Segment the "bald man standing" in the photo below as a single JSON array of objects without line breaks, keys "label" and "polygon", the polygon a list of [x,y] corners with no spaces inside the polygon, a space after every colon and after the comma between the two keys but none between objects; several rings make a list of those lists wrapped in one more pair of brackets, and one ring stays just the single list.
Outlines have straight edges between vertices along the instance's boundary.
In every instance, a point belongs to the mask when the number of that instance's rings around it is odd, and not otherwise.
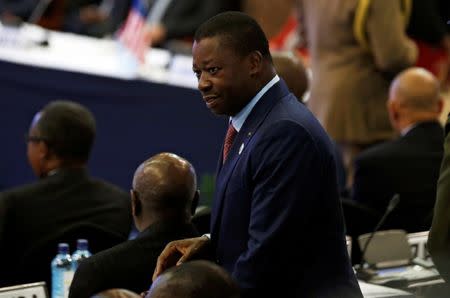
[{"label": "bald man standing", "polygon": [[400,202],[397,207],[388,218],[382,229],[399,228],[411,232],[428,230],[431,224],[433,207],[436,195],[436,185],[439,174],[440,165],[443,154],[443,129],[438,119],[442,110],[442,101],[439,95],[439,85],[435,77],[425,69],[417,68],[410,68],[400,73],[391,84],[387,106],[391,123],[395,130],[400,136],[395,140],[375,146],[363,152],[356,158],[353,191],[353,199],[372,208],[383,214],[391,198],[396,194],[400,194]]},{"label": "bald man standing", "polygon": [[140,293],[148,289],[152,281],[152,276],[158,256],[169,242],[174,240],[197,236],[195,229],[190,222],[192,211],[195,207],[198,196],[195,171],[192,165],[186,160],[174,154],[166,153],[161,153],[142,163],[136,170],[133,180],[133,187],[131,191],[132,213],[136,227],[140,232],[136,239],[123,243],[112,248],[101,252],[82,262],[76,272],[70,289],[69,298],[86,298],[105,290],[113,288],[121,288]]}]

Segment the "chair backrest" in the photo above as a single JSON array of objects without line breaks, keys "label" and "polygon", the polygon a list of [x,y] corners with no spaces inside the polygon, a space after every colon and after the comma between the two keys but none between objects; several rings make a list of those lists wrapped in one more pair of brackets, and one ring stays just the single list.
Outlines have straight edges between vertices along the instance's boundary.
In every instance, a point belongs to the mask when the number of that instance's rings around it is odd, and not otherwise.
[{"label": "chair backrest", "polygon": [[[376,232],[368,246],[364,256],[365,261],[370,265],[380,268],[399,266],[407,265],[411,262],[412,258],[411,250],[407,238],[407,233],[403,230],[388,230]],[[358,240],[360,247],[364,247],[367,241],[369,240],[371,233],[359,235]]]},{"label": "chair backrest", "polygon": [[24,255],[16,270],[14,279],[19,283],[45,281],[50,289],[51,274],[50,265],[53,258],[56,256],[58,243],[68,243],[73,253],[76,246],[76,241],[81,238],[89,240],[89,249],[93,254],[116,245],[126,240],[126,238],[114,232],[107,230],[100,226],[89,223],[80,223],[68,227],[58,232],[43,239],[34,246],[30,248]]}]

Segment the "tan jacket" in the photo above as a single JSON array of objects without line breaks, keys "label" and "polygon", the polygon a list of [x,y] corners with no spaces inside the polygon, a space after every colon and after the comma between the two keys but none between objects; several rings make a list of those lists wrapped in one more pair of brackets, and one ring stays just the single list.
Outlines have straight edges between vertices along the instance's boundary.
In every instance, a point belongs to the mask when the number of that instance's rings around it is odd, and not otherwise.
[{"label": "tan jacket", "polygon": [[390,138],[393,133],[388,117],[386,106],[389,85],[393,76],[405,68],[414,64],[417,56],[417,50],[415,46],[405,35],[405,22],[401,12],[399,0],[372,0],[367,15],[365,25],[370,49],[365,51],[356,40],[353,33],[353,23],[358,0],[298,0],[300,18],[311,55],[311,67],[313,76],[309,104],[310,108],[323,125],[332,138],[341,143],[348,143],[366,144]]}]

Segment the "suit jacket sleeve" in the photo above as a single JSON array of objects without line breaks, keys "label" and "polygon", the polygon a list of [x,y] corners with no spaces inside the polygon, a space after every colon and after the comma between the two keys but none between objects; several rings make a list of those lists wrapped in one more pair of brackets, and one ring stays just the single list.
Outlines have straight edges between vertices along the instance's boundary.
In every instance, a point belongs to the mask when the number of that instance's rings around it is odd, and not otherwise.
[{"label": "suit jacket sleeve", "polygon": [[104,280],[103,276],[104,272],[100,272],[96,269],[96,265],[92,258],[83,261],[79,266],[76,271],[70,287],[69,298],[79,298],[90,297],[105,289],[100,283]]},{"label": "suit jacket sleeve", "polygon": [[312,138],[300,125],[286,121],[281,121],[271,127],[255,146],[251,154],[251,174],[254,185],[252,197],[249,227],[249,239],[246,250],[239,256],[232,274],[246,294],[245,297],[253,297],[252,289],[259,288],[264,284],[270,283],[273,278],[278,278],[292,263],[292,255],[297,255],[298,251],[292,252],[297,248],[289,248],[285,251],[279,250],[280,244],[294,235],[294,230],[306,223],[311,215],[311,207],[318,191],[321,172],[324,168],[321,159],[321,155]]},{"label": "suit jacket sleeve", "polygon": [[7,243],[6,234],[7,227],[6,227],[8,220],[9,198],[3,194],[0,194],[0,265],[0,285],[1,287],[6,280],[8,272],[5,271],[7,267],[5,264],[7,260],[3,259],[8,256],[7,255],[5,244]]},{"label": "suit jacket sleeve", "polygon": [[444,279],[448,282],[450,282],[450,135],[448,134],[450,126],[450,117],[447,121],[445,142],[444,147],[444,155],[441,167],[440,175],[437,187],[437,197],[434,209],[434,215],[428,241],[428,249],[437,268]]},{"label": "suit jacket sleeve", "polygon": [[413,42],[406,36],[405,29],[405,24],[400,9],[400,1],[395,1],[373,0],[369,9],[367,20],[367,29],[370,49],[378,69],[384,72],[391,73],[396,73],[414,64],[417,58],[417,48]]}]

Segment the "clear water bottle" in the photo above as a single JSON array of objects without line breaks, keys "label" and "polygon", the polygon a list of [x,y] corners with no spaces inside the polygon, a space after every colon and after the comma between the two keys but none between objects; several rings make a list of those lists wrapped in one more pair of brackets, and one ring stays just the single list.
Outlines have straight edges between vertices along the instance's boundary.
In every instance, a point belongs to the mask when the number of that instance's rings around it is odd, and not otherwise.
[{"label": "clear water bottle", "polygon": [[74,273],[78,267],[79,263],[84,259],[85,259],[93,255],[89,252],[88,247],[88,240],[84,239],[78,239],[77,242],[77,248],[75,252],[73,253],[72,258],[72,266]]},{"label": "clear water bottle", "polygon": [[66,243],[59,243],[58,246],[58,253],[51,263],[52,282],[51,289],[52,294],[52,298],[64,298],[68,297],[69,289],[71,282],[73,278],[72,261],[69,252],[69,245]]}]

